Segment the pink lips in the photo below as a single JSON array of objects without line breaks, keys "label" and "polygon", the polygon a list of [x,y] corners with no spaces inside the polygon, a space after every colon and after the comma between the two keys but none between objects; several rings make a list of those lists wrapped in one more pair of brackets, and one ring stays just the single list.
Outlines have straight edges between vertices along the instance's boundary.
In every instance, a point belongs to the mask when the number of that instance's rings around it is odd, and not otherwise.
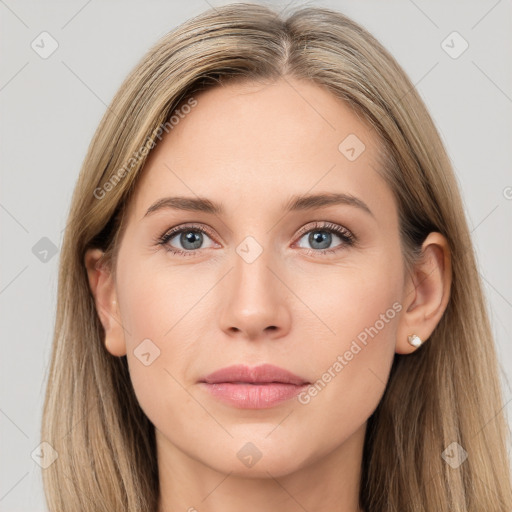
[{"label": "pink lips", "polygon": [[236,365],[224,368],[212,373],[201,380],[200,384],[213,395],[222,401],[238,408],[260,409],[272,407],[295,396],[309,384],[306,380],[288,371],[270,364],[264,364],[253,368],[243,365]]}]

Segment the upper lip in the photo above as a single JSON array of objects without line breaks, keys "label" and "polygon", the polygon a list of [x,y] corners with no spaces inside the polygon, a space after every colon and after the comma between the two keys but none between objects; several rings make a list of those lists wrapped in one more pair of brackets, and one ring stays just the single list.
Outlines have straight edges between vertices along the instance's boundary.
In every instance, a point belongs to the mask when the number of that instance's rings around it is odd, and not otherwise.
[{"label": "upper lip", "polygon": [[199,381],[209,384],[220,383],[284,383],[298,385],[310,384],[309,382],[285,369],[269,364],[263,364],[252,368],[245,365],[235,365],[223,368],[213,372]]}]

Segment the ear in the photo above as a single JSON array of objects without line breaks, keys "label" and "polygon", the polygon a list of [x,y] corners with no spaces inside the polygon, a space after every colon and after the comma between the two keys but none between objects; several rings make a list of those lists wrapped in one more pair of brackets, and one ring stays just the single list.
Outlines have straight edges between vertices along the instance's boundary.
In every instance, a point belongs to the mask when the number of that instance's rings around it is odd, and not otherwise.
[{"label": "ear", "polygon": [[95,300],[96,310],[105,332],[105,344],[108,351],[115,356],[121,356],[126,355],[126,345],[124,335],[123,327],[121,323],[117,301],[115,286],[115,282],[110,269],[101,259],[105,252],[95,248],[87,250],[84,260],[88,275],[89,285]]},{"label": "ear", "polygon": [[405,285],[403,299],[403,312],[399,322],[397,331],[396,354],[408,354],[416,350],[416,347],[410,345],[408,341],[408,335],[416,334],[424,342],[430,337],[445,311],[450,297],[452,275],[450,249],[445,237],[439,233],[433,231],[427,237],[422,245],[422,255],[410,273]]}]

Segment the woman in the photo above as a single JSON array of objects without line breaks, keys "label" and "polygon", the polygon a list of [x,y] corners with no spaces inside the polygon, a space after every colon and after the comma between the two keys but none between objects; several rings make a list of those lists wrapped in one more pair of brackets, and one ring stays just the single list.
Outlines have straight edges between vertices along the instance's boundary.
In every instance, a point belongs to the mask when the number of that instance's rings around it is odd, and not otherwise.
[{"label": "woman", "polygon": [[208,11],[167,34],[134,69],[113,100],[92,141],[75,190],[62,251],[56,328],[41,436],[59,455],[43,474],[49,510],[212,511],[253,510],[366,511],[510,511],[512,506],[509,466],[495,351],[461,199],[450,163],[431,118],[409,79],[388,52],[364,29],[338,12],[306,7],[283,19],[265,6],[234,4]]}]

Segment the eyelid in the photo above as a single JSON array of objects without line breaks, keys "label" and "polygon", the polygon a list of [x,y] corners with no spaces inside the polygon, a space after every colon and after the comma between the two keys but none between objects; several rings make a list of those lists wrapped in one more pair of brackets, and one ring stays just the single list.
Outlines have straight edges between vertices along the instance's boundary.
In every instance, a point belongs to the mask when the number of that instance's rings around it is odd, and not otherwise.
[{"label": "eyelid", "polygon": [[334,223],[327,221],[312,221],[312,223],[308,223],[299,230],[297,237],[301,238],[304,234],[315,229],[320,230],[324,229],[328,231],[333,231],[339,234],[344,234],[355,241],[355,237],[349,229],[344,226]]},{"label": "eyelid", "polygon": [[202,224],[190,223],[184,223],[186,224],[181,224],[172,228],[168,229],[160,238],[168,237],[180,232],[188,230],[195,230],[199,231],[204,232],[212,238],[216,238],[213,234],[213,230],[207,226]]}]

